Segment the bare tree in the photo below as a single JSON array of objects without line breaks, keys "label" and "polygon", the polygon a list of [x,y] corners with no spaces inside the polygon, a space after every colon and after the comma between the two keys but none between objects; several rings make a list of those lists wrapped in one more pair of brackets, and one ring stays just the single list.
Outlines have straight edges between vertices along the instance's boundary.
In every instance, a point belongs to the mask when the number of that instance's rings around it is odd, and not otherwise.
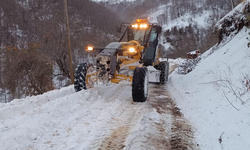
[{"label": "bare tree", "polygon": [[4,73],[3,77],[5,78],[4,82],[4,86],[10,91],[12,95],[12,99],[15,98],[20,98],[24,96],[41,94],[52,89],[53,89],[52,77],[53,73],[53,67],[50,61],[43,55],[38,51],[39,45],[36,43],[30,43],[32,44],[28,45],[28,49],[24,49],[20,50],[15,47],[6,47],[6,53],[5,55],[6,59],[5,64],[6,62],[6,67],[3,69]]}]

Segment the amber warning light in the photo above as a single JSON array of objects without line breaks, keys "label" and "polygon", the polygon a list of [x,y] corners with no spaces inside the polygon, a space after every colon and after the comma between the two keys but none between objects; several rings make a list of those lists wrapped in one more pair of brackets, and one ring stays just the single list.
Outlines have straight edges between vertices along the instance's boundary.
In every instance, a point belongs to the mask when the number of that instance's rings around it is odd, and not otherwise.
[{"label": "amber warning light", "polygon": [[146,23],[147,21],[147,19],[136,19],[136,22],[139,23]]}]

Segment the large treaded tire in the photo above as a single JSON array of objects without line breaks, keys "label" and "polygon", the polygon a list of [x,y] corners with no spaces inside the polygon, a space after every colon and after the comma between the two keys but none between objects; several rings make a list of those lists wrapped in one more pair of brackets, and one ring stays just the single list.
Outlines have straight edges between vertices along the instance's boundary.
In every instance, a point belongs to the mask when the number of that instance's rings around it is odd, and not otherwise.
[{"label": "large treaded tire", "polygon": [[136,67],[134,71],[133,77],[132,88],[132,97],[134,102],[145,102],[147,98],[148,92],[148,69],[145,67]]},{"label": "large treaded tire", "polygon": [[86,76],[88,67],[87,63],[82,63],[78,65],[75,71],[74,78],[74,88],[76,92],[80,91],[84,89],[85,90],[87,89],[86,84]]},{"label": "large treaded tire", "polygon": [[169,63],[167,62],[160,62],[160,64],[158,66],[158,70],[160,70],[161,71],[160,76],[160,82],[161,84],[165,84],[168,80],[169,68]]}]

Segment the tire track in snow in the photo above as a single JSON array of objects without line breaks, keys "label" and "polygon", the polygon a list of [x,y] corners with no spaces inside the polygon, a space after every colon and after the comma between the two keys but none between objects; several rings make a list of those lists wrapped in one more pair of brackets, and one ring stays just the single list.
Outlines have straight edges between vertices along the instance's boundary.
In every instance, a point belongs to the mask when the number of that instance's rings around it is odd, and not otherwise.
[{"label": "tire track in snow", "polygon": [[[92,104],[90,108],[88,110],[93,111],[93,115],[96,110],[101,108],[100,115],[96,116],[90,115],[95,118],[97,118],[94,120],[99,120],[103,121],[100,126],[94,127],[99,131],[97,132],[101,134],[95,136],[95,140],[91,142],[92,148],[90,149],[98,149],[103,142],[103,138],[104,140],[111,132],[112,128],[117,126],[119,125],[117,125],[120,120],[120,116],[123,112],[120,111],[123,110],[124,103],[128,103],[131,102],[120,97],[126,97],[128,93],[126,93],[128,86],[127,84],[112,84],[112,85],[105,86],[107,85],[95,86],[98,90],[99,95],[102,95],[102,100],[105,102],[95,102],[98,104]],[[110,118],[106,118],[106,116],[113,116]],[[103,105],[101,106],[97,106],[101,104]],[[92,114],[92,112],[89,113]]]},{"label": "tire track in snow", "polygon": [[177,150],[184,149],[186,150],[197,149],[197,147],[195,147],[194,141],[194,137],[192,127],[189,123],[183,116],[179,109],[173,101],[174,100],[171,100],[172,110],[171,109],[172,117],[171,136],[171,140],[170,142],[171,146],[171,150]]},{"label": "tire track in snow", "polygon": [[[103,128],[103,133],[106,132],[99,139],[96,143],[95,149],[101,150],[118,149],[131,149],[135,148],[144,149],[151,149],[164,150],[169,149],[173,150],[186,149],[192,149],[195,147],[193,143],[193,133],[191,125],[185,119],[176,106],[174,102],[169,96],[168,92],[164,85],[156,84],[151,84],[150,89],[148,100],[144,103],[133,103],[130,95],[128,99],[128,94],[132,94],[125,88],[129,86],[121,84],[122,85],[116,85],[112,87],[108,90],[114,90],[112,93],[108,92],[99,93],[102,95],[103,93],[105,99],[105,103],[119,103],[119,106],[113,107],[119,115],[115,118],[113,118],[113,122],[108,124],[110,127]],[[172,72],[174,70],[175,66],[174,65],[171,69]],[[108,129],[111,129],[111,131],[107,132]],[[141,128],[136,128],[138,126]],[[138,141],[139,143],[139,148],[138,145]]]},{"label": "tire track in snow", "polygon": [[[151,94],[152,94],[159,97],[157,101],[152,101],[151,105],[156,108],[157,112],[160,114],[171,114],[171,131],[170,138],[169,140],[165,140],[166,145],[165,143],[166,148],[173,150],[193,149],[197,149],[196,144],[194,144],[194,137],[192,127],[188,121],[184,117],[179,108],[177,107],[175,102],[171,99],[170,95],[164,85],[157,85],[157,84],[152,87],[152,91]],[[170,74],[176,69],[177,65],[176,64],[170,66],[169,74]],[[167,132],[163,130],[164,125],[162,124],[158,124],[158,129],[163,132],[161,133]],[[157,98],[153,98],[154,100]],[[160,149],[159,146],[158,149]]]},{"label": "tire track in snow", "polygon": [[[111,88],[103,87],[98,87],[100,88],[104,88],[101,90],[100,90],[99,94],[102,95],[105,100],[105,104],[116,104],[115,106],[111,106],[107,109],[112,109],[116,114],[110,121],[107,125],[112,127],[105,128],[107,127],[103,127],[103,131],[100,131],[101,133],[106,132],[105,137],[99,138],[99,140],[94,143],[95,145],[95,149],[101,150],[110,149],[123,149],[125,146],[124,142],[125,142],[127,137],[130,133],[132,129],[138,122],[138,121],[142,115],[145,111],[145,103],[136,103],[132,101],[131,87],[130,82],[124,82],[126,83],[122,83],[112,86],[109,87]],[[108,129],[112,129],[108,132],[105,130],[110,130]],[[99,143],[98,147],[96,145]],[[107,90],[103,90],[105,88]]]},{"label": "tire track in snow", "polygon": [[150,97],[150,103],[153,108],[155,108],[156,112],[160,114],[161,115],[170,115],[170,122],[165,122],[167,121],[162,120],[159,122],[153,122],[153,126],[157,127],[158,133],[158,137],[154,137],[154,139],[151,138],[153,137],[148,137],[149,141],[148,145],[154,146],[154,149],[163,150],[167,149],[174,150],[180,150],[184,149],[186,150],[193,149],[197,149],[197,147],[195,147],[194,141],[194,137],[192,127],[189,123],[183,116],[179,109],[169,95],[167,90],[164,85],[156,84],[151,87]]},{"label": "tire track in snow", "polygon": [[[126,107],[130,108],[128,109],[120,116],[122,121],[122,124],[117,128],[112,131],[112,133],[103,140],[102,143],[98,149],[98,150],[102,150],[113,149],[120,150],[124,148],[126,139],[135,126],[141,119],[140,119],[145,112],[146,111],[145,106],[145,104],[140,103],[136,103],[132,102],[132,106],[131,104],[124,105],[121,107]],[[131,101],[131,99],[127,99],[127,101]]]},{"label": "tire track in snow", "polygon": [[169,102],[168,95],[166,95],[166,90],[164,89],[164,85],[159,84],[155,83],[157,84],[151,84],[150,87],[149,99],[148,99],[150,107],[151,107],[151,113],[156,115],[158,112],[157,119],[153,120],[151,120],[151,128],[158,134],[150,134],[146,135],[147,140],[147,144],[144,146],[147,150],[147,146],[150,146],[150,149],[164,150],[169,149],[171,148],[169,138],[170,136],[171,114],[169,110],[171,109],[171,106],[169,106],[170,100]]},{"label": "tire track in snow", "polygon": [[[95,86],[99,91],[99,95],[102,95],[102,99],[105,101],[102,104],[102,109],[100,112],[100,116],[97,116],[95,120],[102,120],[104,121],[101,125],[96,127],[96,128],[100,134],[95,136],[95,140],[91,142],[91,149],[101,149],[99,150],[108,149],[123,149],[125,140],[131,129],[136,124],[144,110],[144,104],[139,104],[132,102],[132,98],[130,82],[121,82],[123,83],[104,86],[106,85],[100,86]],[[101,108],[100,106],[91,105],[95,108]],[[110,118],[105,118],[105,116],[113,116]]]}]

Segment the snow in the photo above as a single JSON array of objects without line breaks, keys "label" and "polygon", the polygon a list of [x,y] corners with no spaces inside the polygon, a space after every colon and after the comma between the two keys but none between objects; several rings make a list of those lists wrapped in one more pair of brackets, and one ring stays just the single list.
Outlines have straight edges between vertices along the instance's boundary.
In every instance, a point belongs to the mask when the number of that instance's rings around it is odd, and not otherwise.
[{"label": "snow", "polygon": [[[196,138],[201,148],[206,150],[215,149],[228,149],[232,150],[236,149],[247,150],[250,146],[250,118],[249,120],[250,112],[249,110],[250,106],[249,99],[250,95],[249,90],[249,85],[246,85],[246,80],[249,80],[250,51],[247,46],[248,40],[247,40],[249,29],[245,28],[223,47],[215,51],[212,55],[208,56],[190,73],[186,75],[178,75],[176,71],[170,76],[168,87],[173,98],[177,103],[185,117],[191,121],[196,129]],[[222,140],[221,145],[219,141],[220,136]]]},{"label": "snow", "polygon": [[208,28],[212,25],[214,17],[213,19],[211,16],[213,14],[212,10],[208,10],[200,12],[195,14],[191,13],[185,13],[184,15],[177,18],[171,18],[170,15],[170,9],[172,6],[173,5],[172,2],[170,2],[166,5],[161,5],[157,8],[153,10],[150,11],[152,11],[149,16],[150,23],[151,22],[156,22],[160,21],[156,18],[163,14],[166,15],[167,23],[166,21],[163,25],[162,23],[163,29],[164,31],[173,28],[171,27],[184,28],[190,25],[196,25],[201,28],[207,29]]},{"label": "snow", "polygon": [[242,2],[238,5],[230,12],[222,18],[221,19],[218,23],[217,21],[216,27],[219,29],[222,28],[221,24],[226,18],[230,19],[230,17],[235,16],[233,15],[238,14],[234,17],[237,17],[241,19],[245,17],[244,12],[243,14],[245,6],[250,2],[250,0],[246,0]]},{"label": "snow", "polygon": [[156,70],[153,66],[149,66],[148,68],[149,76],[149,82],[160,82],[159,78],[160,76],[160,71]]},{"label": "snow", "polygon": [[[153,143],[149,142],[149,137],[155,137],[159,136],[160,139],[170,139],[171,125],[171,114],[160,115],[155,109],[151,108],[150,103],[168,98],[168,96],[160,94],[144,103],[134,103],[131,99],[131,82],[123,82],[118,84],[98,85],[92,89],[75,93],[72,86],[67,87],[49,92],[42,95],[13,100],[12,102],[0,104],[0,145],[1,149],[95,149],[101,146],[105,147],[108,145],[102,140],[108,138],[108,135],[115,135],[113,141],[118,143],[123,142],[125,146],[123,149],[154,149]],[[219,46],[209,50],[214,52],[207,52],[195,70],[186,75],[177,74],[177,70],[170,75],[168,83],[160,90],[168,92],[186,118],[190,121],[195,131],[195,139],[199,146],[199,149],[205,150],[218,149],[227,149],[232,150],[236,149],[247,150],[250,146],[250,119],[249,84],[247,85],[245,81],[250,79],[250,72],[248,68],[250,67],[250,51],[247,46],[248,40],[247,40],[249,29],[245,28],[223,46]],[[165,134],[160,135],[155,125],[160,125]],[[172,66],[181,60],[169,60]],[[149,91],[155,84],[149,84]],[[157,94],[151,91],[151,95]],[[119,139],[120,136],[127,138]],[[118,141],[114,140],[118,137]]]},{"label": "snow", "polygon": [[[175,26],[178,28],[184,28],[190,25],[196,25],[202,28],[209,28],[207,27],[211,26],[210,22],[213,18],[210,17],[211,11],[204,11],[203,13],[199,14],[190,14],[188,13],[184,15],[170,21],[166,24],[163,25],[163,31],[168,30]],[[162,10],[160,10],[157,12],[158,16],[161,11],[162,13]],[[149,16],[153,18],[157,19],[156,18],[156,17]],[[156,13],[152,14],[155,15],[155,14]]]},{"label": "snow", "polygon": [[[185,118],[189,121],[194,129],[195,139],[198,144],[199,149],[206,150],[215,150],[222,149],[233,150],[237,149],[244,150],[248,150],[250,146],[250,91],[250,58],[250,50],[247,46],[250,29],[244,27],[235,37],[231,37],[228,41],[212,48],[203,55],[201,61],[191,73],[184,75],[177,74],[177,69],[170,75],[169,80],[162,88],[162,93],[158,95],[151,90],[150,94],[153,98],[148,100],[144,103],[136,103],[132,102],[131,89],[131,82],[122,82],[118,84],[97,85],[92,89],[75,92],[72,85],[37,96],[28,97],[24,99],[16,99],[9,103],[0,103],[0,147],[4,150],[27,149],[95,149],[102,147],[108,149],[108,143],[105,143],[106,139],[119,143],[123,143],[125,147],[121,148],[126,150],[133,149],[154,149],[154,144],[160,144],[150,142],[150,137],[157,137],[160,139],[170,139],[171,125],[172,118],[171,114],[161,114],[149,104],[171,97],[177,104]],[[176,60],[170,60],[171,67],[183,60],[178,59]],[[157,129],[156,124],[164,131],[164,134],[160,134]],[[149,92],[155,85],[151,83],[149,86]]]},{"label": "snow", "polygon": [[[195,26],[200,29],[205,30],[210,29],[213,24],[215,20],[215,18],[213,18],[214,14],[213,10],[210,9],[199,12],[193,13],[195,12],[188,12],[183,15],[176,18],[171,18],[171,9],[173,4],[169,0],[168,4],[164,5],[160,5],[159,7],[152,10],[150,10],[149,21],[152,23],[156,23],[163,26],[162,27],[163,31],[171,30],[174,26],[175,27],[178,29],[184,28],[190,26]],[[164,34],[162,34],[161,37],[160,41],[165,50],[167,50],[173,46],[165,40]],[[199,9],[199,5],[197,3],[197,10]],[[164,17],[164,19],[162,19],[161,15],[165,16]],[[218,11],[222,11],[223,13],[223,10],[218,9]]]},{"label": "snow", "polygon": [[[153,123],[147,122],[154,119],[154,122],[166,120],[166,124],[171,122],[169,115],[163,116],[157,113],[156,110],[149,107],[148,103],[133,103],[131,100],[131,82],[122,82],[119,84],[98,85],[94,88],[86,91],[74,92],[73,86],[66,87],[59,90],[52,91],[39,96],[35,96],[24,99],[16,99],[9,103],[4,103],[0,104],[0,138],[1,142],[0,145],[1,149],[11,149],[9,150],[19,149],[97,149],[97,147],[107,147],[109,143],[105,143],[104,139],[113,134],[120,137],[124,137],[124,139],[119,139],[117,143],[122,142],[126,143],[126,149],[140,149],[141,146],[146,147],[152,147],[152,145],[146,145],[138,142],[148,141],[144,137],[151,133],[158,137],[158,134],[155,128],[150,127]],[[165,125],[166,130],[170,130],[171,125]],[[139,131],[147,132],[147,134],[143,134]],[[157,98],[162,98],[163,96]]]},{"label": "snow", "polygon": [[15,25],[15,29],[8,31],[11,33],[13,34],[11,35],[16,35],[22,37],[22,30],[20,30],[18,25]]}]

